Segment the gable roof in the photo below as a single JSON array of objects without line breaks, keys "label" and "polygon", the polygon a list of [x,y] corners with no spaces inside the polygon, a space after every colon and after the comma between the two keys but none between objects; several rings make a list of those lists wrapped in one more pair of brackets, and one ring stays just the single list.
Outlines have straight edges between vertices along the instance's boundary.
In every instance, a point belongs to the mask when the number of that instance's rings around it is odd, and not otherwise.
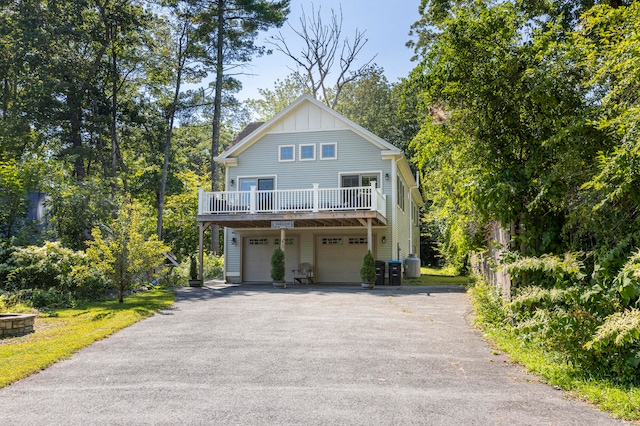
[{"label": "gable roof", "polygon": [[[230,146],[214,160],[222,163],[227,158],[237,155],[259,140],[263,135],[279,127],[281,131],[286,131],[287,127],[291,121],[295,121],[295,113],[305,106],[313,109],[318,121],[312,124],[320,127],[313,127],[309,122],[307,130],[322,130],[349,129],[381,149],[393,153],[402,154],[403,152],[398,148],[350,120],[309,95],[304,94],[265,123],[252,122],[242,131]],[[333,120],[329,127],[325,124]]]}]

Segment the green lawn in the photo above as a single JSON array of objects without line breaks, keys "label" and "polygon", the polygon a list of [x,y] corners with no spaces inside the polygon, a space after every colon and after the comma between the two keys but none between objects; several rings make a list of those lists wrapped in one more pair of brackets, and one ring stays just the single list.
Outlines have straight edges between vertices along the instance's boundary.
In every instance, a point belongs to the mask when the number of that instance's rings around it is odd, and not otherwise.
[{"label": "green lawn", "polygon": [[454,275],[451,270],[422,267],[421,270],[421,275],[419,278],[409,279],[403,279],[403,285],[451,285],[449,284],[465,285],[468,281],[468,277],[458,276]]},{"label": "green lawn", "polygon": [[88,303],[80,308],[64,309],[38,314],[35,321],[35,332],[25,336],[0,339],[0,388],[45,368],[61,359],[68,357],[80,349],[89,345],[95,341],[106,337],[171,305],[175,299],[175,293],[167,290],[152,290],[127,297],[123,304],[118,304],[116,300]]}]

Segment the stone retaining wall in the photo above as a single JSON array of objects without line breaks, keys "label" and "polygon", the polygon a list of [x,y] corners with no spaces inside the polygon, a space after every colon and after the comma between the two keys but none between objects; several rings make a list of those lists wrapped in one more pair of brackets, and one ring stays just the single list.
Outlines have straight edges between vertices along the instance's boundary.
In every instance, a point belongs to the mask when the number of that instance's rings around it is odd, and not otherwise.
[{"label": "stone retaining wall", "polygon": [[0,314],[0,338],[25,335],[34,331],[34,322],[36,315],[34,314]]}]

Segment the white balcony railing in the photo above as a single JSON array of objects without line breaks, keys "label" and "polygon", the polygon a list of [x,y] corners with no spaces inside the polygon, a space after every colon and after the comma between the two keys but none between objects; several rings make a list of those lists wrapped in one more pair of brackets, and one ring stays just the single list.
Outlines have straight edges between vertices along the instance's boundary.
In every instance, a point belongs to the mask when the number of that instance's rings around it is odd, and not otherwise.
[{"label": "white balcony railing", "polygon": [[319,188],[319,184],[313,184],[313,188],[309,189],[281,190],[258,190],[253,185],[250,191],[232,191],[206,192],[200,188],[198,215],[205,215],[239,213],[259,214],[264,213],[315,212],[326,211],[363,210],[379,211],[386,218],[386,195],[382,194],[381,189],[375,187],[375,181],[370,187],[335,188]]}]

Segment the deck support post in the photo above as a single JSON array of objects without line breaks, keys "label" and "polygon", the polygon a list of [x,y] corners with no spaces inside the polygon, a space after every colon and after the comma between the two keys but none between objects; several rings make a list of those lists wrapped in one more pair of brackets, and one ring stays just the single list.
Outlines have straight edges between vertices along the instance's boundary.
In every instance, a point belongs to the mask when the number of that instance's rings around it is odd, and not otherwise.
[{"label": "deck support post", "polygon": [[372,247],[373,247],[372,240],[372,220],[371,218],[367,218],[367,240],[368,250],[373,252]]},{"label": "deck support post", "polygon": [[199,226],[199,256],[198,261],[199,259],[198,279],[203,282],[203,253],[204,239],[205,223],[200,221]]},{"label": "deck support post", "polygon": [[283,252],[285,251],[285,244],[286,234],[286,230],[285,228],[281,228],[280,231],[280,247]]}]

